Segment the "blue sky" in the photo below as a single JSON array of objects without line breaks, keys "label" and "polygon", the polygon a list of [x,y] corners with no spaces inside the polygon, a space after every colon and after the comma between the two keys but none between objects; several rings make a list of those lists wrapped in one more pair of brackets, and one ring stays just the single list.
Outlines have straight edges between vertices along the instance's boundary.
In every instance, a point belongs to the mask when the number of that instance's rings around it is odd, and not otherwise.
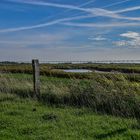
[{"label": "blue sky", "polygon": [[125,59],[130,60],[136,60],[140,59],[140,0],[1,0],[0,5],[0,61],[6,60],[29,61],[34,58],[37,58],[41,60],[109,60],[121,60]]}]

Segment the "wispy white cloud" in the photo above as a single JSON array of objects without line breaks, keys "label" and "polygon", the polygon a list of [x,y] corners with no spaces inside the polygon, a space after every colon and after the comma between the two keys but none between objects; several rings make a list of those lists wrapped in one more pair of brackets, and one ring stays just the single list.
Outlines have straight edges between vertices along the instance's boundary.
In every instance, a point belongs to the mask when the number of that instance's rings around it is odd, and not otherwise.
[{"label": "wispy white cloud", "polygon": [[128,40],[124,40],[113,42],[116,46],[123,47],[136,48],[140,48],[140,33],[136,32],[128,31],[128,32],[120,34],[120,36],[127,39]]},{"label": "wispy white cloud", "polygon": [[76,6],[63,4],[52,3],[48,2],[36,1],[31,1],[23,0],[25,1],[21,0],[7,0],[7,1],[19,3],[24,4],[28,4],[42,6],[46,6],[59,8],[70,9],[81,11],[87,12],[91,12],[93,11],[89,8],[84,8]]},{"label": "wispy white cloud", "polygon": [[124,22],[108,23],[101,23],[103,24],[95,23],[96,24],[92,23],[94,24],[90,23],[81,23],[65,22],[68,21],[80,19],[93,17],[94,16],[88,15],[86,16],[80,16],[68,18],[64,18],[48,22],[42,24],[32,25],[33,26],[18,27],[5,29],[1,29],[0,32],[1,33],[6,33],[20,31],[29,30],[34,29],[41,28],[57,24],[60,24],[70,26],[85,27],[117,27],[132,26],[140,26],[140,23],[132,22],[133,23]]},{"label": "wispy white cloud", "polygon": [[91,0],[89,1],[84,3],[78,6],[79,7],[83,7],[88,5],[92,3],[92,4],[98,0]]},{"label": "wispy white cloud", "polygon": [[[77,17],[64,18],[55,20],[54,21],[46,22],[42,24],[32,25],[32,26],[18,27],[5,29],[1,29],[0,32],[1,33],[5,33],[9,32],[7,33],[12,32],[21,31],[26,30],[40,28],[45,27],[57,24],[63,22],[73,20],[84,18],[88,16],[77,16]],[[87,15],[89,16],[88,17],[91,17],[91,15]]]},{"label": "wispy white cloud", "polygon": [[129,2],[130,1],[134,1],[132,0],[124,0],[117,2],[109,4],[109,5],[101,7],[103,8],[107,8],[111,7],[122,4],[123,3]]},{"label": "wispy white cloud", "polygon": [[53,20],[55,21],[48,22],[41,24],[34,25],[30,26],[20,27],[11,28],[5,29],[0,30],[0,33],[4,33],[11,32],[20,31],[34,29],[48,26],[53,25],[62,21],[64,21],[64,19],[59,19],[57,20]]},{"label": "wispy white cloud", "polygon": [[18,0],[9,0],[7,1],[14,2],[15,2],[23,4],[28,4],[42,6],[46,6],[58,8],[70,9],[75,10],[86,12],[86,13],[91,14],[94,16],[103,16],[112,17],[116,17],[117,15],[110,11],[104,9],[98,8],[84,8],[76,6],[63,4],[51,3],[46,2],[34,1],[28,1],[24,0],[26,1]]},{"label": "wispy white cloud", "polygon": [[[127,17],[118,15],[118,13],[122,13],[127,11],[134,10],[138,9],[140,7],[127,8],[122,10],[114,11],[110,11],[100,8],[83,8],[76,6],[71,5],[67,5],[52,3],[36,1],[32,1],[12,0],[7,0],[11,2],[16,2],[20,3],[36,5],[47,6],[70,9],[83,11],[87,13],[92,14],[90,15],[84,16],[74,17],[59,19],[52,21],[41,24],[29,26],[23,27],[19,27],[7,29],[0,30],[0,33],[11,32],[26,30],[38,28],[44,27],[60,23],[67,21],[75,20],[78,19],[82,19],[92,17],[101,16],[113,18],[118,19],[129,20],[140,21],[140,18],[138,17]],[[101,27],[101,25],[92,24],[84,24],[68,23],[64,23],[64,25],[71,26],[92,27]],[[112,27],[117,27],[122,25],[123,26],[134,26],[139,24],[137,23],[115,23],[113,26],[110,22],[109,25],[105,25],[103,26]],[[114,3],[114,5],[117,4],[121,4],[119,3]],[[126,1],[122,1],[122,3],[127,1],[125,0]]]},{"label": "wispy white cloud", "polygon": [[109,27],[120,27],[135,26],[140,26],[140,23],[132,22],[133,23],[125,22],[117,22],[103,23],[94,23],[96,24],[92,23],[79,23],[65,22],[66,23],[61,23],[61,24],[69,26],[84,27],[93,27],[91,28],[96,27],[101,27],[99,28]]},{"label": "wispy white cloud", "polygon": [[[100,8],[82,8],[80,5],[79,7],[77,6],[62,4],[52,3],[37,1],[31,1],[23,0],[25,1],[19,0],[9,0],[7,1],[27,4],[42,6],[56,7],[59,8],[70,9],[74,10],[83,11],[87,13],[88,13],[99,16],[105,16],[114,17],[114,18],[118,16],[115,14],[120,13],[121,13],[129,11],[137,10],[140,9],[140,6],[128,8],[121,10],[115,11],[111,11]],[[120,4],[121,3],[123,3],[131,0],[125,0],[121,2],[117,2],[103,7],[105,8]],[[86,2],[85,4],[87,4]]]},{"label": "wispy white cloud", "polygon": [[135,39],[140,38],[140,33],[136,32],[128,31],[128,32],[120,34],[121,37],[123,37]]},{"label": "wispy white cloud", "polygon": [[140,10],[140,6],[134,6],[136,7],[132,7],[120,10],[115,11],[115,13],[123,13],[132,11],[139,10]]},{"label": "wispy white cloud", "polygon": [[[108,14],[103,15],[99,15],[99,14],[95,16],[91,15],[92,14],[85,16],[79,16],[70,18],[66,21],[78,20],[80,19],[93,18],[99,16],[110,17],[108,18],[113,18],[121,20],[135,21],[140,21],[140,17],[130,17],[122,16],[115,14],[110,13],[110,15]],[[107,12],[105,9],[104,13]],[[103,11],[103,10],[102,9],[102,11]]]},{"label": "wispy white cloud", "polygon": [[94,36],[89,37],[88,39],[94,41],[104,41],[108,39],[104,37],[103,37],[99,35],[99,36],[94,37]]}]

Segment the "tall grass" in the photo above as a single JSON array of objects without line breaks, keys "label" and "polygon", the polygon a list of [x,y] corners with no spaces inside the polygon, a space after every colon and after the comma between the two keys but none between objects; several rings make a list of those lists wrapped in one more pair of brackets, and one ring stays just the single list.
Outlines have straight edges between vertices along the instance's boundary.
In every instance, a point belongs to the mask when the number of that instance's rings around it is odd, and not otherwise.
[{"label": "tall grass", "polygon": [[[131,82],[122,74],[117,74],[105,76],[103,75],[97,74],[91,79],[78,79],[72,78],[74,79],[60,78],[42,76],[41,79],[41,94],[40,101],[46,104],[68,105],[73,106],[82,107],[86,107],[90,108],[94,111],[99,113],[108,114],[119,116],[130,117],[135,117],[139,118],[140,116],[140,83],[138,82]],[[0,91],[6,93],[11,93],[19,95],[21,97],[33,97],[32,79],[32,75],[22,74],[1,74],[0,77]]]}]

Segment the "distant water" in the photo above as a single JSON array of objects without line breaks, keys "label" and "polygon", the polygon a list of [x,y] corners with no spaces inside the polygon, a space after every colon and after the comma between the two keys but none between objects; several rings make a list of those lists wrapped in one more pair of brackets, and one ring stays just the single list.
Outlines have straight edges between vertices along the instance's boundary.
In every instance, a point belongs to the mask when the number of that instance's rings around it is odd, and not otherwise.
[{"label": "distant water", "polygon": [[70,69],[68,70],[63,70],[64,72],[68,72],[71,73],[69,72],[73,73],[71,72],[78,73],[84,73],[93,72],[91,70],[85,69]]}]

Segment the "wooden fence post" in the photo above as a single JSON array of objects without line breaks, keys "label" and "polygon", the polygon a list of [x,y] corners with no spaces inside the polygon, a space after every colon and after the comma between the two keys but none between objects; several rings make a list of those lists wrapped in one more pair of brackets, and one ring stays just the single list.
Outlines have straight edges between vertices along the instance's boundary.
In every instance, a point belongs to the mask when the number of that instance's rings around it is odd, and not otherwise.
[{"label": "wooden fence post", "polygon": [[33,74],[34,90],[34,93],[37,98],[41,97],[40,96],[40,81],[39,74],[40,76],[39,64],[39,60],[35,59],[33,60],[32,60]]}]

